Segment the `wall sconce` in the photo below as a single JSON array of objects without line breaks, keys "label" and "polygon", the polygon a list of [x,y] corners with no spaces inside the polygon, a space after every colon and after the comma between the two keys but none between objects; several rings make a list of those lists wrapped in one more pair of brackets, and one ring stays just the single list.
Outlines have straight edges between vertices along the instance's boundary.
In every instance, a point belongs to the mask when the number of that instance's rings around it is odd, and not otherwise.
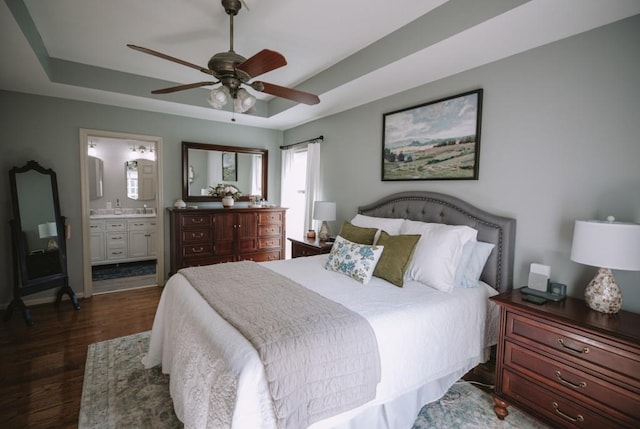
[{"label": "wall sconce", "polygon": [[193,182],[195,178],[195,173],[192,165],[189,165],[188,170],[188,179],[190,184],[193,183]]},{"label": "wall sconce", "polygon": [[88,155],[91,156],[95,157],[97,154],[95,149],[97,145],[92,141],[89,141],[88,146]]}]

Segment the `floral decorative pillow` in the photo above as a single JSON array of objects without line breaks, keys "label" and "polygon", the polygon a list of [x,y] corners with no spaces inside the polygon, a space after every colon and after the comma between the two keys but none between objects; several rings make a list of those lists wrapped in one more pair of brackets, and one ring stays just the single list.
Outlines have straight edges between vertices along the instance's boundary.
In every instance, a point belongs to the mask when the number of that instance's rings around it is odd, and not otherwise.
[{"label": "floral decorative pillow", "polygon": [[345,239],[341,236],[337,236],[326,263],[325,269],[337,272],[348,276],[363,284],[367,284],[370,280],[383,250],[383,246],[377,246],[358,244]]}]

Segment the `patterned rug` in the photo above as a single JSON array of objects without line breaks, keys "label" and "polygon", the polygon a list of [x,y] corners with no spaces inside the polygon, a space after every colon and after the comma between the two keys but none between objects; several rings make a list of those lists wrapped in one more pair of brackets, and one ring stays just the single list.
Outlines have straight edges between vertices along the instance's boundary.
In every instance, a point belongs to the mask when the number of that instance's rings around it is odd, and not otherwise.
[{"label": "patterned rug", "polygon": [[[79,428],[133,428],[146,429],[183,428],[174,413],[168,386],[168,376],[162,374],[158,366],[146,371],[140,362],[148,347],[150,331],[89,345],[80,410]],[[493,412],[493,403],[490,395],[465,382],[457,382],[440,400],[423,407],[411,429],[444,429],[455,428],[466,429],[493,428],[542,429],[547,428],[510,406],[508,419],[499,421]]]},{"label": "patterned rug", "polygon": [[147,275],[156,273],[156,260],[152,260],[148,261],[140,261],[125,263],[102,265],[97,265],[92,267],[92,281],[99,281],[127,277]]}]

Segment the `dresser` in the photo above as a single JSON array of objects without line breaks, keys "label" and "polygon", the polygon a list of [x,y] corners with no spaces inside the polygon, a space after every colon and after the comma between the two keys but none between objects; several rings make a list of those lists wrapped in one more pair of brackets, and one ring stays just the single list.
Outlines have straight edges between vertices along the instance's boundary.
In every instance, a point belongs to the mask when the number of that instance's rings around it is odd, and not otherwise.
[{"label": "dresser", "polygon": [[500,329],[496,367],[496,384],[494,396],[495,412],[501,420],[508,416],[507,406],[511,404],[555,427],[580,428],[640,428],[640,314],[622,311],[615,315],[600,313],[588,308],[583,300],[569,297],[560,302],[547,302],[541,305],[525,302],[519,289],[490,298],[501,306]]},{"label": "dresser", "polygon": [[179,269],[187,267],[245,260],[260,262],[285,259],[285,222],[286,208],[246,208],[184,209],[170,208],[170,274],[176,273]]}]

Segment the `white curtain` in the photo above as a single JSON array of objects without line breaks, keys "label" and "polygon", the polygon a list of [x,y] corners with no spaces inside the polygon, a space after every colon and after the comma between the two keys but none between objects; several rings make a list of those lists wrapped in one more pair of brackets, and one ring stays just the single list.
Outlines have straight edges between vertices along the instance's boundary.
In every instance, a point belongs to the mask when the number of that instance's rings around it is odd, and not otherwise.
[{"label": "white curtain", "polygon": [[281,160],[282,164],[281,175],[281,186],[280,207],[292,207],[293,203],[293,199],[295,192],[294,179],[293,181],[292,176],[294,157],[294,148],[281,150]]},{"label": "white curtain", "polygon": [[307,149],[306,189],[305,216],[305,231],[311,229],[316,229],[312,220],[314,202],[321,199],[320,190],[320,157],[321,159],[320,143],[309,143]]},{"label": "white curtain", "polygon": [[262,155],[252,155],[251,178],[251,195],[262,195]]}]

